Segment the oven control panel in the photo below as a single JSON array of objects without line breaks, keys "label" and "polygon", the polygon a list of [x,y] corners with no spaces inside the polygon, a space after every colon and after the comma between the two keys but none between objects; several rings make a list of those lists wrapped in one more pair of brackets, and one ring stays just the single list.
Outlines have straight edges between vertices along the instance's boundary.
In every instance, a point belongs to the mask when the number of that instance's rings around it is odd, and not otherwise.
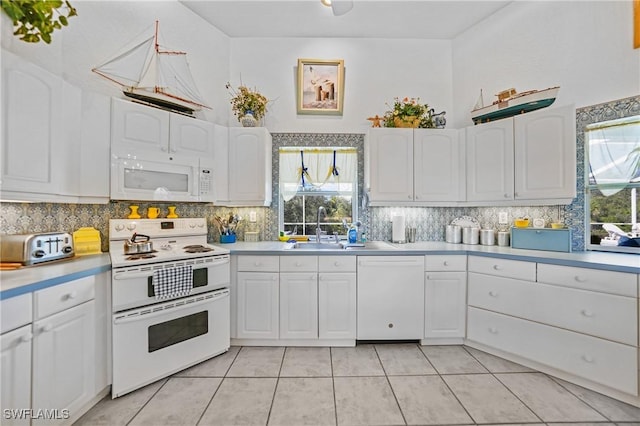
[{"label": "oven control panel", "polygon": [[110,240],[129,239],[134,233],[143,234],[153,238],[192,235],[207,235],[207,224],[205,218],[160,218],[156,219],[110,219],[109,224]]}]

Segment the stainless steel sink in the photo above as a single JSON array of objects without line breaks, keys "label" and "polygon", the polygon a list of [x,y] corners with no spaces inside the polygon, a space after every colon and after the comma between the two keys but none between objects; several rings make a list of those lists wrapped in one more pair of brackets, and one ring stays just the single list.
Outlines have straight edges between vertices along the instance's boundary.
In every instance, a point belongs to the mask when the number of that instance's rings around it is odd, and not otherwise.
[{"label": "stainless steel sink", "polygon": [[329,242],[324,243],[310,242],[295,242],[289,249],[302,250],[343,250],[345,246],[341,243]]},{"label": "stainless steel sink", "polygon": [[326,242],[322,243],[312,242],[297,242],[290,245],[287,249],[298,250],[393,250],[395,247],[383,241],[374,241],[363,243],[350,244],[345,241],[340,243],[332,242]]}]

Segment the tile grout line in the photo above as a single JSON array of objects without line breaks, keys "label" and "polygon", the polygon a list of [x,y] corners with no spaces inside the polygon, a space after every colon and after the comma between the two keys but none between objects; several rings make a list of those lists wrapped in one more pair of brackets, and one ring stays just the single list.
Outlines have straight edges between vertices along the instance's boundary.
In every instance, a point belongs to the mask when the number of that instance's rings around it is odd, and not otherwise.
[{"label": "tile grout line", "polygon": [[277,374],[276,380],[276,384],[274,389],[268,414],[267,419],[265,426],[268,426],[272,412],[273,406],[279,383],[280,379],[280,375],[282,371],[283,366],[286,353],[289,348],[289,347],[285,346],[284,349],[278,373]]},{"label": "tile grout line", "polygon": [[405,415],[403,411],[393,388],[390,381],[386,370],[377,350],[375,343],[373,346],[374,351],[383,371],[385,379],[391,391],[397,406],[400,412],[405,425],[408,425]]},{"label": "tile grout line", "polygon": [[565,390],[587,406],[592,409],[599,414],[609,422],[614,422],[614,421],[594,407],[586,401],[584,400],[578,395],[573,392],[569,388],[565,387],[562,383],[558,382],[554,377],[544,373],[542,373],[563,389]]},{"label": "tile grout line", "polygon": [[222,385],[226,378],[226,376],[231,367],[237,358],[242,348],[243,347],[240,347],[229,364],[229,365],[225,371],[222,378],[213,394],[205,408],[199,418],[195,425],[197,425],[201,422],[206,412],[209,408],[218,391],[219,391]]},{"label": "tile grout line", "polygon": [[332,386],[333,393],[334,409],[334,413],[335,425],[338,426],[338,416],[337,403],[336,396],[335,383],[335,379],[333,365],[333,347],[329,347],[330,363],[331,374]]},{"label": "tile grout line", "polygon": [[150,402],[159,392],[166,384],[169,380],[169,378],[165,378],[164,382],[149,398],[136,412],[126,423],[125,426],[130,424],[136,416],[140,414],[140,413]]}]

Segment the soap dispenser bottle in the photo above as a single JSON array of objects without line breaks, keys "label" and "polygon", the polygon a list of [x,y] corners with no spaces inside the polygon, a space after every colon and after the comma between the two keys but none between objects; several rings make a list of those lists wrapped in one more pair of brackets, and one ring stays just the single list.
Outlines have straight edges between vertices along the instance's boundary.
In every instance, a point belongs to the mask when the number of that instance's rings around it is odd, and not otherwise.
[{"label": "soap dispenser bottle", "polygon": [[356,243],[358,234],[357,229],[354,225],[352,225],[349,230],[348,233],[348,242],[351,244]]}]

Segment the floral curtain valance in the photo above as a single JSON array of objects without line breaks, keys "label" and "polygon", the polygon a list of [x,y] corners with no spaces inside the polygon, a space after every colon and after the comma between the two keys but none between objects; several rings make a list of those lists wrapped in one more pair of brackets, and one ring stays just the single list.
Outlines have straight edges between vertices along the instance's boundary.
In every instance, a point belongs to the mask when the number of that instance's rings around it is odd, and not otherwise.
[{"label": "floral curtain valance", "polygon": [[610,196],[625,188],[629,183],[640,181],[640,116],[638,116],[591,125],[585,129],[588,142],[589,156],[589,164],[591,177],[603,195]]},{"label": "floral curtain valance", "polygon": [[343,195],[351,195],[356,184],[357,172],[357,150],[353,148],[308,148],[292,147],[279,149],[279,165],[280,191],[285,201],[291,200],[298,191],[311,191],[316,190],[333,191]]}]

